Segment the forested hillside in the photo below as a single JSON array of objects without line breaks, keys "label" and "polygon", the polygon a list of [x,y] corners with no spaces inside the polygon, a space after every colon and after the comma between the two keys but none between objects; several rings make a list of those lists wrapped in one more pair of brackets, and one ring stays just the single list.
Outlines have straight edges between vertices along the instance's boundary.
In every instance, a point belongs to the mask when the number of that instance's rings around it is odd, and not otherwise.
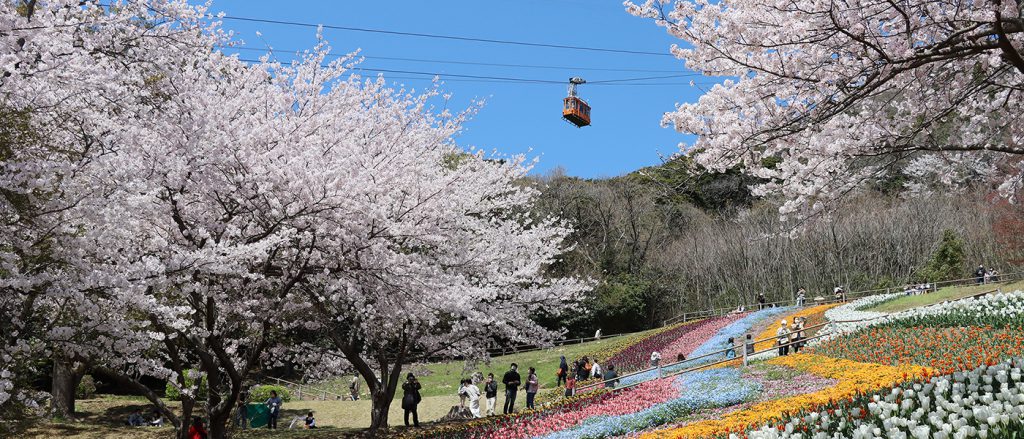
[{"label": "forested hillside", "polygon": [[[791,299],[797,288],[806,288],[812,297],[841,285],[852,291],[963,277],[980,263],[1005,272],[1016,270],[1011,262],[1020,260],[1020,210],[987,194],[986,188],[976,187],[963,193],[905,196],[901,182],[876,182],[871,189],[849,198],[832,211],[799,223],[780,221],[779,202],[753,196],[747,186],[754,181],[738,172],[710,173],[682,157],[656,167],[642,169],[622,177],[603,179],[578,179],[555,172],[533,181],[542,190],[541,214],[557,214],[574,223],[576,248],[562,259],[557,271],[567,274],[581,274],[601,280],[585,304],[592,313],[567,322],[571,331],[582,336],[600,327],[606,333],[646,329],[677,313],[753,302],[757,292],[764,292],[769,301]],[[954,251],[953,269],[937,272],[927,266],[945,238]]]}]

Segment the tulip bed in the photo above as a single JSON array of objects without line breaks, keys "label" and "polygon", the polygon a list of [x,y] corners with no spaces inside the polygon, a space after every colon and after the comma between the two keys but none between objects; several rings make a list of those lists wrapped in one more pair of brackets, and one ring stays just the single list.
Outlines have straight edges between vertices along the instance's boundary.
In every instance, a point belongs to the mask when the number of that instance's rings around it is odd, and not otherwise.
[{"label": "tulip bed", "polygon": [[969,370],[984,364],[991,364],[1024,352],[1024,328],[960,327],[909,327],[885,325],[870,328],[834,339],[813,348],[811,352],[831,357],[892,365],[905,364],[917,364],[924,365],[946,372]]},{"label": "tulip bed", "polygon": [[674,342],[664,347],[660,352],[663,358],[663,363],[669,363],[674,362],[679,354],[690,356],[694,350],[700,346],[717,333],[733,323],[743,317],[742,313],[709,319],[703,324],[693,328],[682,337],[677,338]]},{"label": "tulip bed", "polygon": [[923,326],[942,326],[947,327],[970,326],[984,326],[988,325],[996,327],[1019,326],[1024,320],[1024,290],[1010,293],[1003,293],[973,298],[947,302],[894,314],[887,320],[890,324],[910,327]]},{"label": "tulip bed", "polygon": [[687,438],[714,437],[751,429],[800,410],[815,410],[820,406],[839,400],[846,400],[865,393],[892,387],[909,379],[935,374],[931,369],[904,365],[897,367],[871,363],[862,363],[807,354],[796,354],[767,360],[768,364],[793,368],[800,371],[838,380],[837,385],[816,392],[753,404],[747,409],[727,414],[718,419],[697,422],[677,428],[644,433],[641,438]]},{"label": "tulip bed", "polygon": [[[1010,293],[1003,293],[940,303],[890,314],[886,314],[870,311],[856,311],[851,309],[857,301],[825,312],[825,317],[834,322],[853,318],[870,320],[846,323],[835,323],[829,329],[837,334],[853,332],[870,326],[887,325],[895,325],[908,327],[929,326],[955,327],[960,326],[992,326],[997,327],[1018,326],[1024,318],[1024,290]],[[873,299],[869,297],[861,300]]]},{"label": "tulip bed", "polygon": [[732,369],[718,369],[685,374],[673,379],[665,379],[657,381],[673,381],[677,389],[678,397],[641,410],[635,410],[629,414],[596,416],[585,420],[575,427],[553,433],[542,437],[546,439],[601,438],[618,436],[672,422],[681,417],[703,409],[736,405],[755,397],[761,392],[761,385],[755,381],[743,380],[738,370]]},{"label": "tulip bed", "polygon": [[839,306],[826,311],[824,315],[826,319],[833,323],[826,330],[832,333],[844,333],[854,331],[870,323],[871,319],[883,318],[886,314],[878,312],[862,310],[896,298],[902,297],[902,293],[893,293],[865,297]]},{"label": "tulip bed", "polygon": [[[719,329],[733,320],[728,317],[717,317],[676,325],[667,330],[645,338],[622,349],[609,357],[604,358],[603,365],[613,364],[620,373],[643,369],[649,366],[650,356],[653,351],[659,351],[664,355],[665,348],[680,340],[691,340],[695,337],[699,337],[701,333],[706,332],[706,328],[715,328]],[[668,357],[663,357],[668,361]]]},{"label": "tulip bed", "polygon": [[[797,438],[823,438],[838,437],[864,439],[882,438],[947,439],[977,438],[988,439],[1019,439],[1024,431],[1024,383],[1021,370],[1024,366],[1024,359],[1011,359],[992,365],[986,365],[967,372],[960,372],[924,380],[911,380],[891,389],[836,400],[824,405],[794,412],[785,416],[785,421],[767,424],[756,430],[741,434],[745,438],[756,439]],[[738,439],[741,435],[733,433],[728,438]]]}]

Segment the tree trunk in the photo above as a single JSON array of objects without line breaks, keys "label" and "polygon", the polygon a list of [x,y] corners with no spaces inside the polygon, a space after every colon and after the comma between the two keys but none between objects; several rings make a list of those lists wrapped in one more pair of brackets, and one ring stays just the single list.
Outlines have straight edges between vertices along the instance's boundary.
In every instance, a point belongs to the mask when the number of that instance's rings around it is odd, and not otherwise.
[{"label": "tree trunk", "polygon": [[222,439],[226,437],[227,425],[230,415],[229,417],[230,412],[224,413],[211,413],[210,416],[208,428],[209,438],[214,439]]},{"label": "tree trunk", "polygon": [[181,402],[182,414],[180,422],[177,426],[176,438],[180,439],[189,439],[188,432],[192,422],[192,412],[196,401],[193,399],[183,397]]},{"label": "tree trunk", "polygon": [[370,432],[377,432],[388,428],[389,409],[394,395],[388,395],[386,386],[382,386],[371,392],[371,421]]},{"label": "tree trunk", "polygon": [[76,368],[71,361],[59,355],[54,357],[53,373],[51,389],[52,405],[52,416],[62,418],[69,418],[73,416],[75,412],[75,408],[76,390],[84,374],[84,367]]},{"label": "tree trunk", "polygon": [[210,439],[222,439],[226,437],[227,433],[227,426],[231,418],[232,411],[236,405],[240,394],[240,388],[233,386],[223,391],[228,394],[227,398],[222,399],[220,396],[220,389],[216,389],[211,384],[208,389],[209,395],[207,406],[208,421],[207,426]]}]

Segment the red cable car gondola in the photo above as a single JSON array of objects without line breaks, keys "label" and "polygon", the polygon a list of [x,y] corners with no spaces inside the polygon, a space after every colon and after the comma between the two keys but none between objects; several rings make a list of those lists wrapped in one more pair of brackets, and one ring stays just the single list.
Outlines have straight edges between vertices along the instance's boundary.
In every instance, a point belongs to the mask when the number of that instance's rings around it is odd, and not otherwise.
[{"label": "red cable car gondola", "polygon": [[583,100],[576,96],[576,85],[587,83],[584,79],[577,77],[573,77],[569,79],[568,95],[564,100],[563,110],[562,114],[564,119],[578,127],[582,127],[590,125],[590,106]]}]

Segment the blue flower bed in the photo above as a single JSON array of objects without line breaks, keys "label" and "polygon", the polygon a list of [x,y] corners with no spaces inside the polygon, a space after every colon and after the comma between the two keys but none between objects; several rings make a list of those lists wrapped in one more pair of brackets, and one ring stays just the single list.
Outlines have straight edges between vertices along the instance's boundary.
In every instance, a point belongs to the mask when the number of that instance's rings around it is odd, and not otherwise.
[{"label": "blue flower bed", "polygon": [[[723,328],[713,336],[695,349],[689,356],[694,358],[724,349],[728,346],[728,338],[734,338],[739,344],[736,349],[737,356],[742,356],[742,341],[746,333],[750,331],[754,325],[767,319],[773,319],[793,311],[795,307],[775,307],[753,312],[745,316]],[[725,353],[722,352],[711,356],[694,360],[689,360],[679,364],[663,367],[661,372],[665,374],[705,364],[725,360]],[[633,384],[657,378],[657,371],[653,370],[643,373],[627,377],[620,380],[620,386]]]},{"label": "blue flower bed", "polygon": [[544,436],[544,439],[601,438],[618,436],[670,423],[683,416],[702,409],[731,406],[750,400],[757,396],[762,389],[759,383],[742,380],[738,369],[726,368],[687,373],[676,378],[675,384],[680,390],[680,397],[651,407],[638,412],[619,416],[598,416],[587,419],[575,427]]}]

